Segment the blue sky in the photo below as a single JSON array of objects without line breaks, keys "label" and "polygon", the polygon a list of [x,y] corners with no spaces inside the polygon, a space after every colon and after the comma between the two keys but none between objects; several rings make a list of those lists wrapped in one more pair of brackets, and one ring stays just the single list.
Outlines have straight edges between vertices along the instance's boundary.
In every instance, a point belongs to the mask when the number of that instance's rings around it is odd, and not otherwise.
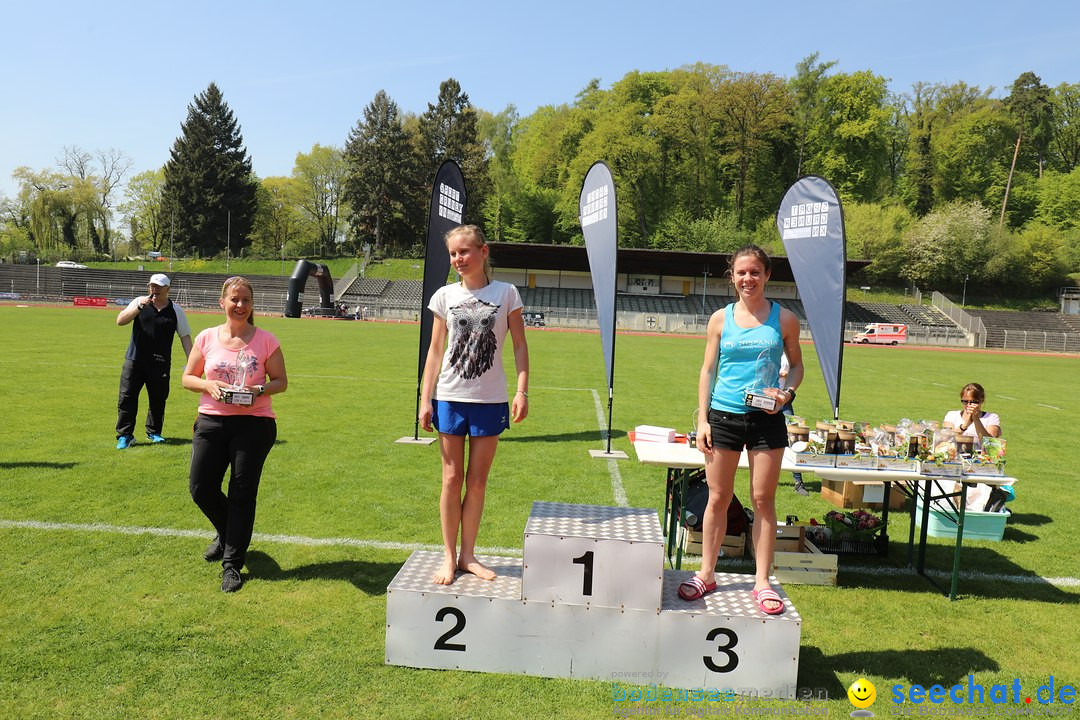
[{"label": "blue sky", "polygon": [[546,104],[570,103],[592,77],[606,87],[630,71],[669,69],[700,61],[739,70],[791,75],[798,61],[815,51],[842,71],[869,69],[890,79],[893,92],[906,92],[914,81],[965,83],[1004,90],[1022,71],[1033,70],[1048,85],[1080,82],[1080,4],[1059,2],[841,0],[816,4],[785,2],[727,3],[567,1],[529,2],[261,2],[37,2],[8,3],[0,55],[0,194],[14,195],[13,169],[23,164],[38,170],[54,166],[65,144],[91,151],[117,148],[132,158],[132,174],[163,165],[193,97],[215,81],[238,118],[256,172],[262,177],[290,174],[297,151],[309,151],[314,143],[341,145],[378,89],[385,89],[404,111],[423,112],[447,76],[457,78],[476,106],[496,112],[513,103],[523,116]]}]

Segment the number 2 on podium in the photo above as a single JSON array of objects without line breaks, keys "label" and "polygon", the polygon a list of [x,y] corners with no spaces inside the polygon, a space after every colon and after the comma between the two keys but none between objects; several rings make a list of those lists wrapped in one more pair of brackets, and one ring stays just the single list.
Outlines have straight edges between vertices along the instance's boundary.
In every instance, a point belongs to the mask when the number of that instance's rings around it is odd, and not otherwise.
[{"label": "number 2 on podium", "polygon": [[466,652],[466,644],[450,643],[446,642],[457,635],[465,628],[466,620],[464,613],[456,607],[443,607],[435,614],[435,622],[442,622],[449,615],[453,616],[456,621],[453,627],[452,627],[435,641],[434,650],[445,650]]}]

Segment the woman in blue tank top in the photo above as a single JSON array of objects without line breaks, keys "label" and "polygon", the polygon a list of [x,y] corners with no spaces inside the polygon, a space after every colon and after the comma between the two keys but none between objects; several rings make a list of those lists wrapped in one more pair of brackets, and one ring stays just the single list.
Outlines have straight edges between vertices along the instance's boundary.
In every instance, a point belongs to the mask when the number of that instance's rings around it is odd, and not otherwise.
[{"label": "woman in blue tank top", "polygon": [[[699,418],[708,417],[708,422],[698,428],[697,446],[705,455],[709,500],[703,519],[702,570],[678,588],[684,600],[695,600],[716,589],[715,564],[726,529],[728,507],[734,493],[734,480],[742,450],[747,452],[750,468],[756,567],[753,596],[761,611],[771,615],[783,613],[784,604],[769,582],[777,524],[775,498],[787,435],[781,408],[793,400],[804,373],[799,342],[800,326],[795,314],[766,299],[765,288],[771,273],[771,260],[762,249],[751,244],[733,253],[728,266],[738,299],[712,315],[707,328],[707,343],[699,381]],[[775,409],[764,411],[747,405],[747,394],[752,390],[775,399]],[[780,358],[785,351],[790,364],[786,390],[778,389]]]}]

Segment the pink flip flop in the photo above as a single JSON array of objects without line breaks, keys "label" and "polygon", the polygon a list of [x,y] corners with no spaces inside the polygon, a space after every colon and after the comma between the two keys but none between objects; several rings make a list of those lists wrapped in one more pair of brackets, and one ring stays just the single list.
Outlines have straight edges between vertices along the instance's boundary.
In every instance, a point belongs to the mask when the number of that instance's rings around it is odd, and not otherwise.
[{"label": "pink flip flop", "polygon": [[[764,613],[770,615],[778,615],[784,613],[785,607],[782,600],[776,591],[771,588],[767,588],[760,590],[753,590],[752,595],[754,599],[758,604],[760,610]],[[764,604],[768,601],[773,601],[781,604],[778,607],[770,609]]]},{"label": "pink flip flop", "polygon": [[716,582],[706,583],[698,576],[694,575],[688,580],[680,584],[678,588],[678,593],[679,597],[686,601],[692,601],[700,599],[716,589]]}]

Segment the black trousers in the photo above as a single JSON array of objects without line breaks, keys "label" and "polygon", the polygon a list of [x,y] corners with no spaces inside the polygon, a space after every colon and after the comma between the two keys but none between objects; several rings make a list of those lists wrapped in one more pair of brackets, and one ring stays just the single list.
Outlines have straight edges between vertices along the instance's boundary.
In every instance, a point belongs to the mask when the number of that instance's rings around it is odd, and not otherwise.
[{"label": "black trousers", "polygon": [[138,413],[139,396],[144,386],[146,386],[149,404],[145,425],[147,433],[160,435],[162,432],[166,403],[169,393],[170,362],[164,359],[155,359],[148,362],[137,362],[125,359],[120,379],[116,433],[118,438],[124,435],[133,435]]},{"label": "black trousers", "polygon": [[[264,462],[276,439],[276,421],[271,418],[244,416],[215,416],[199,414],[194,427],[189,482],[190,496],[215,528],[224,546],[223,566],[239,569],[244,565],[253,530],[257,494]],[[231,466],[227,495],[221,490],[225,472]]]}]

